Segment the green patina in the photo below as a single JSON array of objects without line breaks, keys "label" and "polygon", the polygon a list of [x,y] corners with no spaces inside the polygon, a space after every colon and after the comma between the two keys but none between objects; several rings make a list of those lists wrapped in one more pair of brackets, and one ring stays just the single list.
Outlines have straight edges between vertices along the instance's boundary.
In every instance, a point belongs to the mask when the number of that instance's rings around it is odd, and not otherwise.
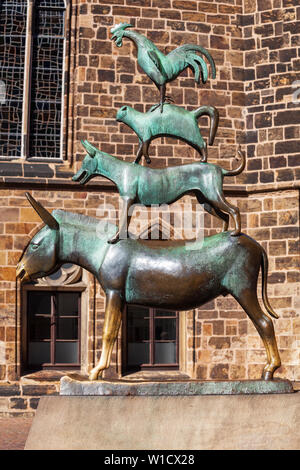
[{"label": "green patina", "polygon": [[195,148],[201,155],[205,162],[207,158],[206,151],[206,144],[200,132],[197,119],[201,116],[206,115],[210,116],[210,128],[209,145],[213,145],[215,135],[218,127],[219,115],[218,111],[213,106],[203,106],[193,111],[189,111],[177,106],[169,104],[165,104],[163,114],[156,108],[152,108],[146,113],[140,112],[128,106],[123,106],[117,113],[116,120],[122,122],[127,125],[137,134],[140,144],[136,160],[137,163],[143,154],[149,158],[148,151],[148,147],[151,141],[156,138],[162,136],[177,138],[184,141]]},{"label": "green patina", "polygon": [[137,57],[139,65],[157,86],[162,85],[175,79],[186,67],[191,67],[195,74],[195,79],[198,83],[202,75],[203,84],[207,81],[208,75],[207,65],[201,56],[197,55],[198,52],[204,55],[211,65],[213,79],[216,74],[215,65],[212,57],[204,47],[192,44],[188,44],[178,47],[167,55],[165,55],[148,39],[144,36],[134,31],[127,29],[133,27],[127,23],[119,24],[110,30],[113,33],[112,40],[115,40],[117,46],[121,48],[124,36],[133,41],[137,47]]}]

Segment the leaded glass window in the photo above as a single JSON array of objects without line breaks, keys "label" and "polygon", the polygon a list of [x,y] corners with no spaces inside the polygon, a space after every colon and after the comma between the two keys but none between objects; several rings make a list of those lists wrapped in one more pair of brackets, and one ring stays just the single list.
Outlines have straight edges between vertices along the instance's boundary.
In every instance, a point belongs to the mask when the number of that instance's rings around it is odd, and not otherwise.
[{"label": "leaded glass window", "polygon": [[22,132],[22,118],[24,77],[25,52],[26,34],[27,0],[5,0],[0,2],[0,79],[2,94],[1,92],[0,111],[0,156],[21,156]]},{"label": "leaded glass window", "polygon": [[[8,0],[0,1],[0,45],[1,83],[6,85],[6,101],[4,105],[0,95],[0,156],[21,156],[26,158],[55,159],[61,159],[61,134],[63,103],[63,80],[65,37],[65,16],[66,10],[65,1],[57,0],[36,0],[32,1]],[[1,66],[4,59],[4,68]]]}]

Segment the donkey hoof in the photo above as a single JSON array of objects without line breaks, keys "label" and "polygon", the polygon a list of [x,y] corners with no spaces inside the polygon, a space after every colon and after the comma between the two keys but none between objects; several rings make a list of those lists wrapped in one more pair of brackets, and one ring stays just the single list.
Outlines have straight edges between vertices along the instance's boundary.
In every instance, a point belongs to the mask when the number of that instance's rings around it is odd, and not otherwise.
[{"label": "donkey hoof", "polygon": [[90,373],[89,376],[89,380],[92,381],[97,380],[98,378],[98,371],[93,369]]},{"label": "donkey hoof", "polygon": [[262,379],[268,381],[273,380],[273,372],[269,371],[263,371],[262,375]]},{"label": "donkey hoof", "polygon": [[237,229],[231,232],[231,236],[239,236],[241,234],[241,230]]}]

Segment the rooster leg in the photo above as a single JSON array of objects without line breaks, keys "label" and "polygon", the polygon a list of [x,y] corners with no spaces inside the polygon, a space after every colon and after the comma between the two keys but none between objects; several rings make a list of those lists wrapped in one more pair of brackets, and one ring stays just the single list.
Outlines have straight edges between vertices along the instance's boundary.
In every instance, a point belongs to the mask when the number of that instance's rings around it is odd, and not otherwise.
[{"label": "rooster leg", "polygon": [[162,114],[163,110],[163,105],[165,101],[166,97],[166,84],[162,84],[164,85],[156,85],[157,87],[160,91],[160,103],[159,103],[151,108],[151,112],[155,111],[160,105],[160,111]]}]

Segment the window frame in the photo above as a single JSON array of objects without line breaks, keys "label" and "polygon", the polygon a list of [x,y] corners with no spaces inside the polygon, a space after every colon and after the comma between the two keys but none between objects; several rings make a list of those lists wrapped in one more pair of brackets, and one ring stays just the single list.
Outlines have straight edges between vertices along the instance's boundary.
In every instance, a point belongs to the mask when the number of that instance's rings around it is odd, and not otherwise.
[{"label": "window frame", "polygon": [[[33,40],[33,28],[35,0],[27,0],[26,38],[25,43],[24,77],[23,84],[23,97],[22,118],[21,155],[19,156],[15,155],[11,156],[0,155],[0,161],[11,161],[13,160],[32,163],[36,162],[51,163],[62,163],[66,160],[67,154],[66,149],[67,147],[64,136],[64,131],[67,127],[68,112],[66,110],[68,99],[66,91],[66,77],[69,67],[69,46],[71,7],[71,0],[64,0],[65,7],[64,36],[62,79],[61,114],[60,131],[60,158],[50,158],[34,157],[30,156],[29,151],[30,146],[29,142],[30,132],[31,96],[32,70]],[[56,7],[48,7],[54,10],[60,8]]]},{"label": "window frame", "polygon": [[[80,286],[36,286],[27,284],[23,292],[22,299],[22,313],[21,356],[22,371],[24,372],[42,370],[81,370],[82,354],[82,340],[81,336],[82,322],[82,297],[86,287]],[[40,366],[36,365],[30,364],[28,359],[30,332],[29,327],[28,296],[29,292],[46,292],[51,294],[54,296],[61,292],[69,293],[73,292],[79,294],[78,303],[78,363],[45,363]],[[52,331],[50,340],[51,344],[51,358],[52,360],[54,351],[56,338],[52,338]],[[56,313],[52,311],[53,307],[53,296],[51,299],[51,315]]]},{"label": "window frame", "polygon": [[[124,318],[122,331],[123,341],[123,353],[122,368],[125,373],[138,371],[180,370],[180,318],[179,311],[161,308],[156,308],[140,305],[131,304],[124,307]],[[149,344],[149,364],[133,365],[128,365],[128,307],[132,307],[130,306],[145,308],[149,310],[149,341],[147,341]],[[176,318],[176,336],[175,340],[176,350],[176,363],[160,364],[162,363],[155,363],[155,342],[159,342],[159,340],[155,340],[155,331],[154,326],[155,318],[169,318],[167,319]],[[164,315],[154,316],[157,310],[169,312],[174,312],[174,316],[162,316]],[[168,341],[163,339],[161,342],[175,342],[172,340]]]}]

